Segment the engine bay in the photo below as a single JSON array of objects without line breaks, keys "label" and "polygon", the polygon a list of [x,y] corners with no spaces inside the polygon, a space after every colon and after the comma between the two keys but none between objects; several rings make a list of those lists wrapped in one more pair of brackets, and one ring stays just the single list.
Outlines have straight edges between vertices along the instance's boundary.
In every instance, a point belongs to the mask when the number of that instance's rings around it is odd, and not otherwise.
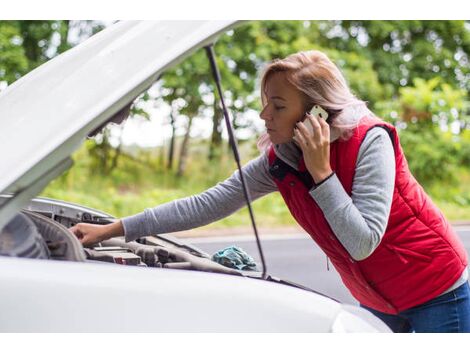
[{"label": "engine bay", "polygon": [[151,236],[142,237],[135,241],[126,242],[124,237],[118,237],[103,241],[90,247],[84,247],[69,228],[80,222],[96,224],[107,224],[117,221],[115,217],[100,211],[79,205],[53,199],[43,198],[35,198],[20,212],[16,214],[0,232],[0,256],[4,256],[50,260],[73,261],[87,263],[99,263],[105,265],[121,265],[134,266],[159,270],[176,269],[228,274],[269,281],[298,288],[325,296],[320,292],[293,282],[268,275],[264,277],[262,272],[251,270],[240,270],[222,265],[212,260],[210,255],[198,248],[184,241],[169,234],[159,234]]},{"label": "engine bay", "polygon": [[43,198],[38,198],[33,200],[6,225],[0,234],[0,255],[51,260],[60,260],[146,267],[193,270],[255,277],[259,277],[259,272],[238,270],[224,266],[211,260],[211,256],[197,248],[169,234],[165,234],[143,237],[136,241],[126,242],[123,236],[100,242],[91,247],[84,247],[69,229],[77,223],[81,222],[97,224],[109,224],[117,219],[108,214],[92,209],[60,201]]}]

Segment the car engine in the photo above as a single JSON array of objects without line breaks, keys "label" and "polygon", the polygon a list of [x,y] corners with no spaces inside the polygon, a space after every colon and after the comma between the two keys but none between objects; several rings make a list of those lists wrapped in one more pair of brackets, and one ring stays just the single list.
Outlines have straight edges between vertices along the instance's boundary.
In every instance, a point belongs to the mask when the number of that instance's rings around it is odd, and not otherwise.
[{"label": "car engine", "polygon": [[86,262],[97,262],[106,264],[204,271],[246,276],[259,276],[258,272],[244,272],[224,266],[211,260],[210,255],[191,245],[187,244],[173,236],[167,234],[144,237],[132,242],[126,242],[123,236],[100,242],[91,247],[83,247],[77,238],[68,228],[79,222],[98,224],[106,224],[116,221],[114,217],[96,210],[69,203],[43,198],[36,198],[20,212],[5,226],[0,234],[0,255],[51,260],[60,260]]}]

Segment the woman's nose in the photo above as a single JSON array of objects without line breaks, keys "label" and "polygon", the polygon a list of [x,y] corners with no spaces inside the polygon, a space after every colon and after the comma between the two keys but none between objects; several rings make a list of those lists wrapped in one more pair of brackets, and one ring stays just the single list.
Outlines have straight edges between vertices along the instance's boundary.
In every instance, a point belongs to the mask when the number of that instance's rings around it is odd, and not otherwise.
[{"label": "woman's nose", "polygon": [[260,113],[260,118],[264,120],[271,120],[271,115],[268,110],[266,106]]}]

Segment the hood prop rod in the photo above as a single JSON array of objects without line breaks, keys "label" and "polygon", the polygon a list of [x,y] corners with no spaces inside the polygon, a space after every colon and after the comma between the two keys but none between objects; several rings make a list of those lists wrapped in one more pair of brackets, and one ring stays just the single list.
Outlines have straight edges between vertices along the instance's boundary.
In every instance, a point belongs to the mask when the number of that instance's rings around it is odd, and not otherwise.
[{"label": "hood prop rod", "polygon": [[230,120],[228,110],[226,107],[223,96],[223,92],[221,86],[221,77],[215,59],[215,54],[213,48],[213,44],[209,44],[205,49],[209,60],[221,103],[230,143],[239,172],[243,190],[255,236],[262,264],[262,278],[265,279],[267,278],[266,272],[267,270],[264,256],[256,225],[253,212],[251,205],[251,199],[248,188],[247,188],[241,165],[237,146]]}]

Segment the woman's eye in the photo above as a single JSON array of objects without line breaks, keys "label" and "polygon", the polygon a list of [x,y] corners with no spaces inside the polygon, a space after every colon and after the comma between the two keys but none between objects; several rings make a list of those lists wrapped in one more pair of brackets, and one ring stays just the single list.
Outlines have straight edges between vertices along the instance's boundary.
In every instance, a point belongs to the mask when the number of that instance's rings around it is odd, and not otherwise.
[{"label": "woman's eye", "polygon": [[285,108],[286,107],[280,106],[274,106],[275,110],[281,110]]}]

